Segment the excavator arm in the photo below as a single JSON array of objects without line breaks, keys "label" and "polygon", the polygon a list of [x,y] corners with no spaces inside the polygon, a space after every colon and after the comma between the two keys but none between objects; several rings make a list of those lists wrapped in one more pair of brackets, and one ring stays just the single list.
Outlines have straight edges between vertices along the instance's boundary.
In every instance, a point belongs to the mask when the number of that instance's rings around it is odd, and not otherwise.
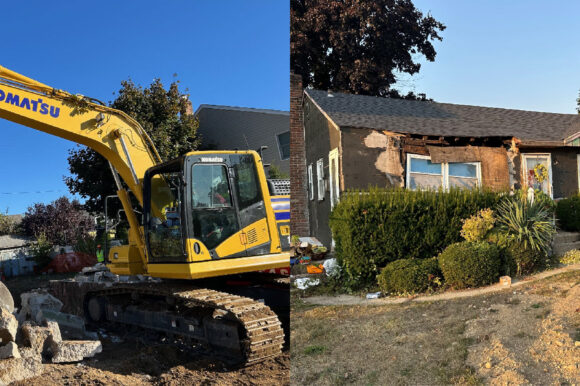
[{"label": "excavator arm", "polygon": [[87,146],[102,155],[110,164],[117,185],[118,193],[130,225],[129,243],[139,248],[144,268],[146,264],[144,239],[127,191],[121,183],[121,179],[143,207],[143,177],[147,169],[162,161],[151,140],[138,122],[122,112],[97,103],[81,95],[75,95],[53,88],[0,66],[0,118],[1,118]]}]

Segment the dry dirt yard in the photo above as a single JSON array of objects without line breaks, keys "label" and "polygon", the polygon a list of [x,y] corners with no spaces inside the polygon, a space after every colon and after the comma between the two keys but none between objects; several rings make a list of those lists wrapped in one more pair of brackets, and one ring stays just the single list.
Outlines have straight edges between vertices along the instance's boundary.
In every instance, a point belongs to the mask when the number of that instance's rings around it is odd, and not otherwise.
[{"label": "dry dirt yard", "polygon": [[349,384],[383,385],[434,384],[524,384],[565,385],[580,384],[580,270],[562,274],[496,293],[461,299],[394,305],[314,306],[298,300],[293,301],[291,320],[291,383],[332,385]]}]

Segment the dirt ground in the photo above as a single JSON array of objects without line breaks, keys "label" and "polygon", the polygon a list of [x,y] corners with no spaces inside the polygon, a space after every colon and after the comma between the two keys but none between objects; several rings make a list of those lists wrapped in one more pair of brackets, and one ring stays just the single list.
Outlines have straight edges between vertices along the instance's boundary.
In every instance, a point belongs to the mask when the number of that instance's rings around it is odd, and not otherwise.
[{"label": "dirt ground", "polygon": [[[103,346],[103,352],[80,363],[70,364],[44,364],[44,372],[41,376],[14,383],[21,386],[42,385],[181,385],[185,384],[238,385],[289,385],[290,354],[287,348],[279,357],[244,368],[233,368],[216,359],[209,359],[195,351],[167,344],[159,343],[159,337],[142,336],[142,331],[98,330]],[[8,279],[5,283],[12,293],[17,307],[20,302],[20,294],[34,288],[47,287],[49,280],[65,278],[71,274],[19,277]]]},{"label": "dirt ground", "polygon": [[298,384],[482,384],[580,384],[580,271],[566,273],[491,294],[485,294],[473,297],[428,302],[385,305],[315,306],[297,299],[293,301],[291,319],[291,384]]}]

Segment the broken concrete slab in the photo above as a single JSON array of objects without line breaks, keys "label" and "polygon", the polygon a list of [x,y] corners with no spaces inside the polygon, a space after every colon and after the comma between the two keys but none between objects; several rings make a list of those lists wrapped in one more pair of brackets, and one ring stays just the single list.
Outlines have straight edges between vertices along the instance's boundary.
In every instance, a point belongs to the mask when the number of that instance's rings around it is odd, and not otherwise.
[{"label": "broken concrete slab", "polygon": [[47,310],[43,310],[43,318],[47,323],[50,321],[57,322],[61,332],[66,338],[79,339],[92,339],[94,336],[87,332],[85,328],[85,323],[84,319],[76,315],[60,312],[56,312]]},{"label": "broken concrete slab", "polygon": [[54,325],[47,327],[36,326],[26,323],[21,327],[23,346],[31,348],[32,351],[40,355],[49,353],[50,345],[53,340],[53,336],[56,335],[56,339],[60,338],[60,332],[58,329],[58,334],[54,331]]},{"label": "broken concrete slab", "polygon": [[10,342],[4,346],[0,347],[0,359],[15,358],[20,358],[21,356],[18,347],[15,342]]},{"label": "broken concrete slab", "polygon": [[62,309],[63,305],[61,301],[44,290],[35,290],[21,294],[21,309],[18,315],[18,319],[22,322],[29,319],[33,319],[36,323],[40,324],[44,321],[36,319],[42,318],[42,313],[38,312],[48,310],[58,312]]},{"label": "broken concrete slab", "polygon": [[0,308],[0,344],[5,344],[15,340],[18,328],[18,322],[14,316],[14,315],[4,308]]},{"label": "broken concrete slab", "polygon": [[43,373],[43,366],[40,357],[19,358],[11,358],[0,361],[0,383],[5,384],[37,376]]},{"label": "broken concrete slab", "polygon": [[4,308],[5,309],[10,313],[14,313],[14,301],[12,296],[10,292],[6,286],[5,287],[4,283],[0,282],[0,307]]},{"label": "broken concrete slab", "polygon": [[63,341],[59,343],[53,343],[51,346],[51,350],[53,354],[52,361],[54,363],[64,363],[81,361],[85,358],[94,356],[102,351],[102,347],[101,342],[97,340],[98,341]]}]

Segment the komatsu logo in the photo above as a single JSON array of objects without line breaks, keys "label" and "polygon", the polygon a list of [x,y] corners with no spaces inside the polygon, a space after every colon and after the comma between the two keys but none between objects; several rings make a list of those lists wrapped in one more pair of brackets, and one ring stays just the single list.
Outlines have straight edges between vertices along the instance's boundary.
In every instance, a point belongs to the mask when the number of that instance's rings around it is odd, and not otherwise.
[{"label": "komatsu logo", "polygon": [[200,158],[201,162],[218,163],[223,163],[224,161],[224,159],[219,157],[202,157]]},{"label": "komatsu logo", "polygon": [[35,112],[39,112],[40,114],[45,115],[49,114],[52,118],[58,118],[60,113],[60,108],[44,103],[42,98],[35,99],[31,99],[24,97],[21,98],[21,96],[17,94],[9,92],[5,92],[4,90],[0,89],[0,103],[2,102]]}]

